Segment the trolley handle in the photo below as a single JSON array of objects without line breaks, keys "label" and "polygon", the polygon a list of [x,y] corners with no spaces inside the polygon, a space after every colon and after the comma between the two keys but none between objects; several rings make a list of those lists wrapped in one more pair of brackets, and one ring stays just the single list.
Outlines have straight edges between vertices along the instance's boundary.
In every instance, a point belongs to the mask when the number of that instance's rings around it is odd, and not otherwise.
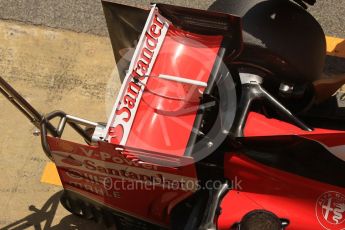
[{"label": "trolley handle", "polygon": [[[100,125],[95,122],[90,121],[69,115],[62,111],[54,111],[44,116],[40,123],[41,141],[42,147],[47,156],[52,160],[52,154],[47,140],[48,132],[55,137],[61,138],[66,125],[67,124],[70,126],[89,143],[93,142],[92,141],[92,137],[79,125],[90,127],[96,127]],[[61,118],[56,128],[53,126],[50,121],[56,118]]]},{"label": "trolley handle", "polygon": [[43,117],[37,110],[30,105],[30,103],[25,100],[17,91],[0,76],[0,93],[2,93],[5,97],[8,100],[20,111],[38,128],[41,121]]},{"label": "trolley handle", "polygon": [[[66,124],[68,124],[80,135],[89,143],[93,142],[92,141],[92,137],[80,126],[82,125],[86,127],[96,127],[100,125],[95,122],[90,121],[69,115],[62,111],[54,111],[46,115],[43,115],[40,113],[27,101],[7,82],[0,76],[0,93],[4,95],[7,100],[8,100],[34,124],[40,130],[41,134],[41,141],[43,149],[47,156],[52,160],[52,155],[48,143],[47,139],[48,133],[54,137],[60,138],[64,131]],[[56,118],[61,118],[56,128],[50,121]]]}]

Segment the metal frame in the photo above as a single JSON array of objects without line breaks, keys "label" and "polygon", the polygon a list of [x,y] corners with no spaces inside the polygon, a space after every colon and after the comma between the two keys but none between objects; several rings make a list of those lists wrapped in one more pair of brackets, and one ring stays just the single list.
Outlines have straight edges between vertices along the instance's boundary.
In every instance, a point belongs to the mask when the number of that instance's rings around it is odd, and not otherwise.
[{"label": "metal frame", "polygon": [[40,127],[40,123],[43,117],[39,112],[35,109],[15,90],[1,77],[0,78],[0,91],[16,108],[20,111],[38,128]]},{"label": "metal frame", "polygon": [[[95,128],[101,126],[101,124],[73,116],[69,115],[62,111],[54,111],[48,114],[44,115],[40,113],[27,101],[7,82],[0,76],[0,92],[20,111],[40,130],[41,136],[41,141],[43,149],[47,156],[52,160],[52,155],[48,143],[47,139],[48,133],[55,137],[60,138],[64,131],[66,124],[68,124],[81,136],[89,143],[92,143],[92,136],[85,131],[81,126]],[[61,118],[56,128],[50,121],[56,118]]]},{"label": "metal frame", "polygon": [[217,228],[217,224],[216,226],[215,220],[220,213],[221,212],[220,205],[221,201],[225,196],[231,189],[230,183],[226,181],[226,182],[222,184],[219,188],[215,189],[209,191],[209,199],[208,199],[206,207],[207,207],[206,211],[204,214],[203,219],[198,229],[201,230],[216,230]]},{"label": "metal frame", "polygon": [[251,110],[252,104],[256,101],[261,101],[265,100],[269,105],[273,107],[283,115],[289,120],[297,126],[303,130],[308,131],[312,131],[312,129],[308,126],[277,100],[261,86],[262,81],[261,77],[253,74],[244,74],[240,74],[242,86],[241,91],[241,96],[237,110],[235,120],[231,132],[234,137],[244,137],[243,130],[244,130],[248,115]]}]

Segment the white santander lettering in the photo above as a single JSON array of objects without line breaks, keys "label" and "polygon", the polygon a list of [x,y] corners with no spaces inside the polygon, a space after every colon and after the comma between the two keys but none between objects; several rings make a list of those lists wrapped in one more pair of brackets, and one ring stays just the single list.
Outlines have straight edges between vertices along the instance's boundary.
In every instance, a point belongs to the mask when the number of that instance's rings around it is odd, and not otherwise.
[{"label": "white santander lettering", "polygon": [[108,128],[106,135],[111,142],[117,144],[125,145],[135,116],[136,111],[137,111],[144,88],[153,67],[155,61],[168,29],[169,25],[168,21],[158,13],[155,6],[151,11],[146,25],[137,47],[128,72],[124,81],[124,84],[121,89],[113,110],[113,113],[108,122]]}]

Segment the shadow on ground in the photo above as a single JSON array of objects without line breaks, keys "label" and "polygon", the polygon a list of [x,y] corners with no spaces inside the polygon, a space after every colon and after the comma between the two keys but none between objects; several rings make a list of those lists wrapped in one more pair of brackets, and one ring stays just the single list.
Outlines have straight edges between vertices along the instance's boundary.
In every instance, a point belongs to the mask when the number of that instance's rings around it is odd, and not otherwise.
[{"label": "shadow on ground", "polygon": [[329,54],[334,54],[332,55],[327,55],[326,60],[324,72],[327,74],[345,74],[345,56],[343,57],[342,55],[336,56],[333,55],[336,54],[334,55],[341,54],[345,54],[345,39],[344,41],[338,44],[335,48],[333,52]]},{"label": "shadow on ground", "polygon": [[56,225],[52,226],[56,213],[57,209],[59,205],[59,201],[62,191],[55,194],[47,200],[47,201],[40,209],[32,205],[27,208],[33,213],[13,223],[1,228],[1,230],[20,230],[24,229],[33,228],[36,230],[46,229],[61,230],[91,229],[106,229],[106,227],[100,224],[94,223],[94,222],[79,218],[73,215],[66,216]]}]

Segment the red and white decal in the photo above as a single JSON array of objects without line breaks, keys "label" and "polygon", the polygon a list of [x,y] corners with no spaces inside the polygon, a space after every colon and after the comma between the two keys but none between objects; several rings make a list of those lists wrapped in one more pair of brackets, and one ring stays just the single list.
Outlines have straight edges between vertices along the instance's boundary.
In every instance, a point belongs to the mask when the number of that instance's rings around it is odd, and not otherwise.
[{"label": "red and white decal", "polygon": [[104,136],[108,139],[116,140],[116,144],[125,145],[137,110],[148,79],[156,59],[169,27],[169,21],[159,14],[157,7],[154,5],[152,8],[141,36],[133,57],[127,74],[121,88],[114,106],[111,116],[108,121]]},{"label": "red and white decal", "polygon": [[[191,164],[176,168],[161,166],[153,163],[145,162],[132,158],[133,154],[126,152],[116,150],[114,145],[106,142],[100,142],[98,146],[89,146],[75,143],[56,138],[48,137],[48,142],[64,189],[77,193],[111,209],[149,222],[163,226],[168,226],[169,222],[168,215],[168,210],[179,202],[192,194],[197,187],[197,180],[195,166]],[[161,157],[160,153],[157,158]]]},{"label": "red and white decal", "polygon": [[58,151],[54,151],[53,154],[54,161],[57,167],[67,169],[68,172],[73,172],[74,175],[82,175],[81,172],[88,175],[95,175],[99,178],[104,178],[108,180],[118,180],[120,179],[128,181],[133,181],[145,183],[149,185],[162,187],[166,189],[172,188],[176,190],[190,191],[194,191],[197,185],[197,182],[195,178],[191,177],[159,171],[158,170],[157,166],[153,165],[136,163],[118,156],[112,156],[111,158],[107,158],[110,154],[103,152],[98,153],[103,160],[98,160],[94,158]]},{"label": "red and white decal", "polygon": [[338,192],[333,191],[329,191],[324,193],[318,198],[315,209],[317,218],[319,222],[325,229],[334,230],[340,230],[345,229],[345,196],[342,194]]}]

